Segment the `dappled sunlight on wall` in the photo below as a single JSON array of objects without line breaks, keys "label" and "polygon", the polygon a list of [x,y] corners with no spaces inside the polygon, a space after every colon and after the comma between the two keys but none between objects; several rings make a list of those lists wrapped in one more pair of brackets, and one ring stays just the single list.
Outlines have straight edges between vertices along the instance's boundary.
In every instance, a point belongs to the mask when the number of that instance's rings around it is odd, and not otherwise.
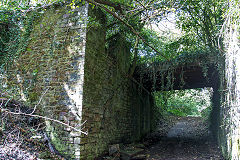
[{"label": "dappled sunlight on wall", "polygon": [[232,124],[227,136],[228,138],[227,148],[229,155],[230,156],[232,160],[236,160],[239,159],[240,155],[240,107],[240,55],[239,41],[238,37],[240,36],[237,30],[232,28],[231,28],[230,32],[229,30],[228,45],[226,46],[227,50],[226,57],[225,63],[226,61],[226,69],[225,67],[226,72],[227,88],[227,93],[225,99],[226,104],[225,105],[226,107],[230,107],[229,112],[229,118],[231,119],[228,119],[227,123]]},{"label": "dappled sunlight on wall", "polygon": [[[70,99],[70,102],[68,106],[70,111],[75,117],[79,124],[75,124],[77,125],[75,127],[80,130],[82,129],[81,120],[82,122],[82,110],[83,94],[83,90],[84,70],[84,65],[85,45],[85,41],[84,39],[83,45],[80,49],[78,46],[73,47],[75,48],[67,47],[69,53],[72,54],[77,53],[79,59],[75,65],[76,69],[76,73],[73,73],[73,75],[68,75],[69,79],[72,80],[70,79],[74,77],[76,78],[73,83],[69,82],[68,83],[64,82],[64,88],[67,94]],[[75,156],[76,158],[80,158],[80,141],[81,132],[71,131],[70,134],[70,136],[74,137]],[[81,32],[81,37],[86,40],[85,35],[86,37],[86,32]]]}]

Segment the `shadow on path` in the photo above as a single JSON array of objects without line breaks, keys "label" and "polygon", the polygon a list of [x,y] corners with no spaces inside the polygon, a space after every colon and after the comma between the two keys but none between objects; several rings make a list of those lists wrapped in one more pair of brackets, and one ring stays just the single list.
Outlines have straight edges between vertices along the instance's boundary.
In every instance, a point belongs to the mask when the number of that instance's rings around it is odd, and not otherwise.
[{"label": "shadow on path", "polygon": [[153,145],[150,146],[146,149],[144,154],[148,156],[147,160],[224,160],[221,155],[220,151],[216,143],[208,130],[206,125],[201,118],[191,117],[187,117],[185,118],[178,118],[178,121],[170,129],[165,137],[163,137],[157,142]]}]

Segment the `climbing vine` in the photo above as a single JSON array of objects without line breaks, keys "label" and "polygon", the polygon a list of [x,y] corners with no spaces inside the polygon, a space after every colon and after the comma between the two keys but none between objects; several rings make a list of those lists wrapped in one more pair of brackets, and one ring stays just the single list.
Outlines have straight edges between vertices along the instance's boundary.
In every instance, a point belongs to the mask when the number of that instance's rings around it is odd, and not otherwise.
[{"label": "climbing vine", "polygon": [[1,34],[0,49],[1,50],[0,63],[1,67],[6,67],[14,61],[14,59],[18,57],[20,53],[22,53],[25,51],[28,44],[30,34],[32,30],[32,26],[33,22],[41,15],[38,12],[24,13],[20,10],[11,10],[7,9],[5,10],[1,10],[0,13],[0,25],[3,29],[0,33]]}]

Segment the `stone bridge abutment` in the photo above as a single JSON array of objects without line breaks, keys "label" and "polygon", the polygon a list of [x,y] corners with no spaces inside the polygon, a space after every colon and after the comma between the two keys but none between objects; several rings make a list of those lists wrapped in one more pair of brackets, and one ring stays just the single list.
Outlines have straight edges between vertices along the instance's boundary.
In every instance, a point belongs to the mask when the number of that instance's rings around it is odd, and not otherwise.
[{"label": "stone bridge abutment", "polygon": [[[26,51],[22,52],[5,73],[4,79],[0,82],[15,95],[14,99],[22,101],[30,106],[37,105],[41,96],[41,102],[38,106],[38,113],[47,117],[59,120],[83,132],[77,131],[65,126],[45,120],[46,130],[52,142],[60,153],[70,159],[77,159],[92,160],[107,151],[109,145],[116,143],[122,143],[138,141],[144,136],[155,129],[158,112],[151,91],[162,90],[162,86],[168,86],[166,78],[169,70],[159,70],[153,79],[149,69],[140,76],[137,71],[142,67],[137,68],[133,79],[129,78],[128,73],[131,66],[130,47],[123,36],[116,36],[108,50],[106,48],[106,27],[105,16],[99,9],[91,9],[86,5],[81,6],[83,7],[72,9],[66,6],[51,7],[47,9],[33,26],[33,30],[30,36]],[[223,79],[226,78],[224,73],[220,74],[216,68],[216,64],[209,63],[208,71],[204,77],[204,69],[196,63],[189,66],[182,66],[174,69],[171,76],[175,79],[173,86],[169,86],[169,89],[182,89],[212,87],[214,91],[213,98],[212,127],[218,136],[220,146],[225,150],[226,145],[232,145],[240,156],[240,138],[238,137],[240,130],[240,126],[235,126],[235,131],[238,127],[238,132],[235,137],[234,142],[226,134],[230,134],[222,128],[225,115],[224,114],[225,110],[222,105],[226,100],[226,95],[221,92],[226,88],[223,83]],[[87,21],[87,16],[93,16],[99,25],[94,25]],[[239,120],[237,116],[229,116],[229,118],[235,118]],[[229,155],[231,151],[229,149],[225,155]],[[184,73],[182,77],[180,73]]]}]

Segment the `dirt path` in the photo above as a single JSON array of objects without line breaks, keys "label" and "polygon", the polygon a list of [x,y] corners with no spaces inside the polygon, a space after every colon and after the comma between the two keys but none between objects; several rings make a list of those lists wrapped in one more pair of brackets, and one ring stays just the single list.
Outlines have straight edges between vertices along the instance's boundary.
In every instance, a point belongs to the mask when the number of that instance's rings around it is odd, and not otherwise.
[{"label": "dirt path", "polygon": [[148,156],[147,160],[223,160],[217,145],[213,140],[207,128],[205,123],[199,118],[187,117],[189,118],[179,118],[177,123],[170,129],[165,137],[155,144],[146,149],[144,154]]}]

